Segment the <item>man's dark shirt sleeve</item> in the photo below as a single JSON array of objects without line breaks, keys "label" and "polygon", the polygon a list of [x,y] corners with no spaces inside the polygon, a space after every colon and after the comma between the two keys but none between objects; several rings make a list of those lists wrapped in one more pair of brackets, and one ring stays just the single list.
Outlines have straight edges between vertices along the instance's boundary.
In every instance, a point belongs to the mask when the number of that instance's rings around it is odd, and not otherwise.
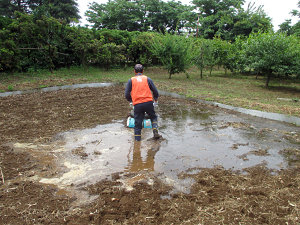
[{"label": "man's dark shirt sleeve", "polygon": [[154,99],[157,100],[159,96],[159,95],[158,91],[153,82],[151,78],[147,77],[148,81],[148,83],[149,87],[153,94]]},{"label": "man's dark shirt sleeve", "polygon": [[132,84],[131,79],[129,79],[126,86],[125,91],[125,95],[126,99],[130,102],[132,102],[131,93],[132,88]]}]

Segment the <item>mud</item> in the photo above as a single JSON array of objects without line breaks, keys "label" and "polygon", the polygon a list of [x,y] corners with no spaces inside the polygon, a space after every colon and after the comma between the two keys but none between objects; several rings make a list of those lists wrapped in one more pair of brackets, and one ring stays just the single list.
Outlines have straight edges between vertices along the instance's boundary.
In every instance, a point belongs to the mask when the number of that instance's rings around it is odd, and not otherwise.
[{"label": "mud", "polygon": [[[0,143],[0,183],[0,224],[159,224],[299,224],[299,179],[299,126],[252,117],[231,111],[171,97],[160,96],[160,131],[164,138],[158,142],[151,140],[151,132],[144,130],[141,147],[133,145],[132,131],[124,128],[129,105],[124,98],[124,86],[77,89],[9,96],[1,98],[0,107]],[[114,161],[103,160],[114,152],[118,157]],[[111,124],[117,124],[118,132],[111,130]],[[99,172],[95,171],[93,164],[100,164]],[[92,132],[87,135],[88,130]]]}]

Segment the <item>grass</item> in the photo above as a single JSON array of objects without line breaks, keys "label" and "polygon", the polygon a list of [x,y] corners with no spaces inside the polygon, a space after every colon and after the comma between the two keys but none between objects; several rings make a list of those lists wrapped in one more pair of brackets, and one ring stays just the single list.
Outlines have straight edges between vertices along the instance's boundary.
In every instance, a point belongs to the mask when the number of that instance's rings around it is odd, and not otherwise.
[{"label": "grass", "polygon": [[[225,73],[223,69],[215,69],[210,76],[208,71],[204,71],[203,79],[200,78],[200,72],[195,67],[188,70],[191,79],[186,78],[185,74],[177,74],[172,76],[172,79],[168,79],[168,73],[161,68],[155,67],[145,68],[145,74],[153,80],[159,90],[173,92],[190,97],[217,102],[229,105],[268,112],[279,113],[299,117],[300,115],[300,105],[299,101],[300,95],[300,80],[280,77],[272,78],[269,84],[269,88],[265,88],[266,77],[260,76],[256,79],[256,75],[234,74],[229,72]],[[69,69],[63,69],[56,71],[52,74],[47,71],[43,71],[11,75],[7,74],[1,74],[0,79],[0,90],[22,90],[52,86],[84,83],[103,82],[126,82],[130,77],[134,75],[132,67],[126,70],[118,69],[107,71],[101,69],[91,68],[86,72],[81,68],[77,67],[73,67]],[[282,101],[277,98],[286,99],[291,99],[295,101]]]}]

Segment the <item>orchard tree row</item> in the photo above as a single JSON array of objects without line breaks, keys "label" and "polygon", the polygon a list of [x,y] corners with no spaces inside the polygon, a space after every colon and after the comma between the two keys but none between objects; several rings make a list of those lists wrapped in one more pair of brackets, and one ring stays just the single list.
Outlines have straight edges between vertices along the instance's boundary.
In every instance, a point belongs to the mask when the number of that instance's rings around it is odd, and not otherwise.
[{"label": "orchard tree row", "polygon": [[177,36],[168,34],[159,36],[152,40],[150,51],[164,66],[168,71],[170,80],[173,74],[185,72],[188,79],[190,75],[186,72],[189,67],[196,66],[199,68],[199,76],[203,79],[203,68],[209,68],[210,74],[214,66],[222,67],[226,70],[230,70],[233,73],[239,72],[240,73],[251,72],[255,74],[266,75],[266,84],[267,88],[270,80],[273,76],[290,76],[294,78],[300,78],[300,38],[294,35],[287,36],[286,33],[260,32],[250,34],[249,37],[237,38],[235,42],[231,43],[218,38],[211,39],[197,38],[186,38],[182,36]]},{"label": "orchard tree row", "polygon": [[[262,6],[257,7],[250,3],[245,10],[243,6],[246,0],[195,0],[191,1],[191,5],[183,5],[180,1],[144,0],[111,0],[104,4],[94,2],[89,4],[89,8],[85,13],[88,21],[93,29],[111,29],[146,32],[148,31],[165,32],[190,33],[191,35],[203,37],[207,39],[212,39],[216,36],[220,37],[224,40],[234,41],[237,36],[242,35],[248,36],[251,32],[264,31],[268,31],[272,29],[271,19],[265,13]],[[33,15],[37,19],[41,19],[42,16],[53,17],[69,24],[75,24],[80,19],[78,5],[75,0],[0,0],[0,15],[4,17],[13,19],[17,18],[15,12],[25,13]]]},{"label": "orchard tree row", "polygon": [[123,67],[130,62],[157,63],[150,54],[148,48],[150,39],[158,34],[150,32],[133,32],[118,30],[113,30],[103,29],[99,30],[72,26],[52,17],[42,16],[37,19],[31,14],[16,12],[16,18],[12,19],[4,17],[0,18],[0,72],[19,72],[35,71],[46,68],[53,72],[54,69],[58,69],[62,67],[79,66],[83,66],[87,71],[90,65],[97,67],[108,69],[115,67]]},{"label": "orchard tree row", "polygon": [[[276,34],[272,31],[269,19],[260,6],[257,10],[251,3],[246,11],[242,9],[240,4],[245,1],[233,0],[214,1],[204,0],[194,0],[193,2],[197,7],[198,13],[191,12],[189,6],[182,6],[180,2],[171,1],[166,3],[158,0],[146,1],[134,1],[112,0],[105,4],[92,3],[87,14],[95,26],[91,29],[69,24],[76,19],[76,5],[74,1],[19,1],[10,1],[4,0],[0,4],[7,3],[13,12],[5,11],[0,18],[0,72],[20,72],[35,71],[46,68],[52,71],[61,67],[82,66],[87,70],[91,66],[108,69],[113,68],[123,68],[130,64],[139,62],[145,65],[164,65],[168,71],[170,79],[176,73],[185,72],[190,66],[195,65],[199,68],[199,74],[202,79],[204,68],[212,68],[217,65],[234,72],[243,72],[249,69],[255,73],[266,74],[268,78],[266,86],[273,75],[288,75],[299,76],[299,41],[296,26],[291,28],[288,21],[282,25],[280,30]],[[70,14],[58,14],[59,10],[67,10]],[[298,10],[294,10],[293,15],[299,16]],[[137,16],[140,12],[145,12],[141,18]],[[131,10],[134,5],[136,10]]]},{"label": "orchard tree row", "polygon": [[[255,6],[255,0],[244,7],[245,0],[192,0],[189,5],[184,5],[179,1],[172,0],[168,1],[156,0],[110,0],[104,4],[100,4],[96,2],[89,3],[89,7],[85,14],[90,26],[94,29],[105,29],[147,32],[150,31],[176,33],[189,33],[194,36],[208,39],[212,39],[217,36],[224,40],[233,41],[239,36],[249,36],[250,33],[259,31],[266,32],[272,30],[271,18],[268,17],[262,6]],[[74,24],[78,23],[80,18],[78,6],[76,0],[0,0],[0,16],[4,18],[16,19],[19,15],[14,12],[24,13],[34,15],[34,19],[40,19],[44,16],[59,19],[62,23]],[[280,25],[280,31],[290,34],[295,34],[300,35],[300,23],[291,26],[291,20],[287,20]],[[298,17],[300,16],[299,10],[291,10],[291,14]],[[300,0],[297,6],[300,7]]]},{"label": "orchard tree row", "polygon": [[207,39],[212,39],[216,36],[220,37],[224,40],[229,40],[233,41],[238,35],[244,35],[248,36],[252,31],[256,32],[259,30],[267,31],[272,29],[271,20],[266,14],[261,6],[256,8],[253,4],[249,4],[246,10],[242,7],[245,2],[244,0],[193,0],[191,5],[184,5],[179,1],[172,0],[167,2],[159,0],[111,0],[105,4],[101,4],[94,2],[90,4],[89,9],[85,14],[92,25],[94,29],[103,29],[101,28],[135,31],[150,31],[176,33],[182,33],[189,32],[196,36],[201,36]]},{"label": "orchard tree row", "polygon": [[237,37],[234,42],[223,40],[219,37],[212,39],[166,33],[113,30],[104,29],[100,30],[70,26],[52,17],[43,16],[35,20],[33,15],[26,14],[17,12],[16,19],[1,18],[0,23],[0,71],[6,72],[20,71],[25,72],[48,68],[51,72],[62,67],[83,66],[87,71],[90,66],[107,69],[116,68],[125,68],[128,64],[141,63],[145,65],[163,65],[167,70],[170,78],[177,73],[185,72],[187,77],[190,77],[186,72],[189,67],[196,65],[199,69],[199,75],[202,79],[202,70],[209,67],[211,71],[214,66],[222,67],[233,72],[244,72],[250,70],[255,73],[264,74],[268,77],[266,87],[271,77],[281,75],[286,76],[290,75],[299,77],[300,61],[300,41],[298,36],[279,32],[262,32],[252,33],[247,37]]}]

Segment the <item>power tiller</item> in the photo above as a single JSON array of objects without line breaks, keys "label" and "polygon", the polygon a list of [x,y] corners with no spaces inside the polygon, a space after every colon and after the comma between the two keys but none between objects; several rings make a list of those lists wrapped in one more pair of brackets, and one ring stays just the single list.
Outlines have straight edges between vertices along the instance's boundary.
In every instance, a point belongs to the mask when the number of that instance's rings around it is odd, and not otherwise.
[{"label": "power tiller", "polygon": [[[130,105],[132,109],[129,113],[128,111],[127,126],[127,127],[132,128],[134,128],[135,124],[134,113],[134,107],[131,102]],[[144,118],[143,123],[143,127],[146,128],[152,128],[152,125],[151,120],[148,114],[146,112]]]}]

